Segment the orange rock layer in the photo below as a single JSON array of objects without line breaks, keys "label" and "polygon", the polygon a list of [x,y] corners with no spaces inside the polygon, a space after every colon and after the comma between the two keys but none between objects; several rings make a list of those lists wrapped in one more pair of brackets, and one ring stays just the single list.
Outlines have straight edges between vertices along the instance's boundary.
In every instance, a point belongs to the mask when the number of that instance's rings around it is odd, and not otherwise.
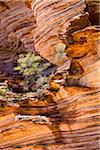
[{"label": "orange rock layer", "polygon": [[[85,2],[80,0],[65,0],[61,1],[57,0],[51,1],[53,0],[47,1],[48,0],[41,1],[35,0],[37,1],[33,2],[33,8],[34,14],[36,21],[37,26],[34,35],[34,42],[36,51],[42,56],[52,62],[58,65],[60,64],[60,61],[56,62],[56,45],[59,43],[64,43],[64,40],[61,40],[59,37],[60,34],[64,35],[67,31],[69,37],[70,33],[78,30],[84,28],[89,25],[88,14],[89,13],[84,13],[86,6]],[[67,58],[66,56],[65,61]],[[61,61],[63,61],[62,59]]]},{"label": "orange rock layer", "polygon": [[[55,64],[60,65],[60,62],[55,62],[56,51],[55,50],[55,45],[60,42],[66,43],[65,53],[67,54],[66,58],[71,60],[69,67],[69,74],[66,74],[66,85],[59,85],[59,89],[58,92],[51,92],[49,91],[44,101],[33,101],[29,99],[25,101],[20,101],[17,106],[6,106],[6,102],[0,99],[0,149],[9,150],[88,150],[99,150],[100,148],[99,141],[100,143],[100,68],[100,52],[99,48],[100,38],[99,26],[89,26],[90,24],[87,11],[85,14],[86,8],[86,3],[82,0],[61,0],[63,1],[54,0],[52,3],[52,0],[37,0],[33,1],[33,12],[26,7],[24,2],[17,1],[15,6],[15,1],[11,2],[12,1],[7,0],[8,4],[3,4],[1,11],[3,16],[0,16],[1,20],[0,28],[2,29],[0,32],[2,38],[0,39],[5,46],[6,41],[13,35],[20,40],[23,44],[27,43],[28,39],[30,40],[30,36],[34,42],[36,51],[46,59],[49,60]],[[50,119],[51,125],[47,124],[36,124],[31,121],[23,121],[16,119],[17,114],[24,115],[40,115],[45,116]],[[9,53],[0,48],[0,61],[5,60],[5,62],[9,63],[11,59],[10,56],[15,59],[15,52],[20,53],[19,51],[13,50],[14,52],[11,56],[11,49],[7,48],[6,44],[5,49],[9,50]],[[86,0],[88,1],[88,6],[92,5],[97,4],[97,0],[89,3],[93,1]],[[34,31],[34,15],[35,17],[37,26]],[[61,38],[57,38],[60,33]],[[59,77],[56,75],[55,79]],[[92,14],[92,11],[88,12]],[[10,6],[14,6],[12,7],[9,9]],[[12,17],[12,12],[14,13]],[[13,48],[13,44],[9,43],[11,44]],[[52,81],[54,86],[54,81]]]},{"label": "orange rock layer", "polygon": [[30,146],[32,150],[36,150],[40,149],[41,150],[45,149],[49,150],[53,149],[54,150],[66,150],[68,149],[73,150],[77,150],[81,149],[84,150],[88,148],[91,149],[99,149],[99,137],[100,139],[99,132],[99,117],[100,113],[99,111],[100,107],[99,100],[100,92],[99,90],[83,91],[83,89],[82,88],[78,89],[73,87],[73,90],[77,89],[75,94],[71,96],[72,93],[69,92],[67,96],[62,99],[60,95],[61,99],[55,102],[55,104],[45,103],[44,101],[44,105],[39,104],[39,102],[36,103],[32,102],[28,105],[24,103],[24,105],[22,104],[20,108],[20,114],[22,113],[23,115],[23,110],[24,108],[24,113],[27,114],[35,115],[39,114],[43,115],[44,114],[50,118],[52,122],[52,125],[43,125],[35,124],[30,121],[16,121],[14,112],[9,114],[2,117],[0,117],[0,133],[1,131],[0,140],[0,148],[3,149],[8,150],[17,149],[23,149],[27,150]]}]

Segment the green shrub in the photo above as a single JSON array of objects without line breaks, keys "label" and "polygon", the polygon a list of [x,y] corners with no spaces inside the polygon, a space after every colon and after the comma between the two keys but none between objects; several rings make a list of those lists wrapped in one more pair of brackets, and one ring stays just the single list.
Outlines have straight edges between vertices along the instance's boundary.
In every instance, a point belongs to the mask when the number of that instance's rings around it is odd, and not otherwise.
[{"label": "green shrub", "polygon": [[44,94],[46,89],[49,88],[49,82],[51,77],[49,76],[47,76],[43,75],[43,71],[47,69],[50,65],[50,63],[44,61],[41,57],[30,52],[31,53],[23,54],[19,55],[18,64],[18,66],[14,69],[18,71],[25,77],[25,81],[26,85],[25,89],[35,92],[35,96],[38,98],[41,98]]}]

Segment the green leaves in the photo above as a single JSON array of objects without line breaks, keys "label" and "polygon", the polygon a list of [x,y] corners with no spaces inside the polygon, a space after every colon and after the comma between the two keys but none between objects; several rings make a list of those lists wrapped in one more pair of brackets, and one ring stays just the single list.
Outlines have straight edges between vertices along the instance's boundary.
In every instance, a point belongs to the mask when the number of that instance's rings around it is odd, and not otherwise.
[{"label": "green leaves", "polygon": [[45,61],[38,55],[36,55],[30,52],[31,53],[23,54],[19,55],[18,64],[18,66],[14,68],[16,70],[20,72],[25,78],[26,86],[27,88],[25,89],[31,89],[31,91],[33,91],[37,94],[35,94],[37,98],[39,98],[43,96],[43,94],[48,87],[49,87],[49,83],[50,77],[43,76],[42,73],[44,70],[48,68],[51,64],[47,62],[43,62]]},{"label": "green leaves", "polygon": [[2,88],[0,88],[0,95],[3,95],[1,96],[5,95],[7,90]]},{"label": "green leaves", "polygon": [[41,57],[33,54],[34,53],[28,53],[24,55],[23,54],[19,55],[18,64],[18,66],[14,68],[15,70],[20,71],[20,74],[21,72],[24,76],[28,76],[35,73],[39,73],[49,67],[51,65],[48,63],[44,63],[43,65],[42,61],[43,61]]}]

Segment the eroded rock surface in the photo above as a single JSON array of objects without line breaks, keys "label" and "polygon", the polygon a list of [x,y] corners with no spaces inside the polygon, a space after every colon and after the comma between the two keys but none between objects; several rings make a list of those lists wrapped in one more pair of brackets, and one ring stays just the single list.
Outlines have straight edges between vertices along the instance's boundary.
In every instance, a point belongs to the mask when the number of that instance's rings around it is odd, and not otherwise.
[{"label": "eroded rock surface", "polygon": [[71,43],[70,37],[72,32],[82,29],[89,25],[88,14],[89,13],[84,13],[84,9],[86,8],[86,5],[84,1],[78,0],[67,0],[63,1],[55,0],[52,2],[52,0],[48,1],[47,0],[41,1],[36,0],[33,4],[33,7],[34,15],[36,19],[37,28],[36,28],[34,36],[34,42],[36,51],[45,58],[54,63],[58,65],[60,65],[60,63],[65,61],[68,59],[67,56],[60,61],[56,61],[56,45],[59,43],[64,43],[64,40],[59,37],[59,35],[62,35],[67,33],[69,39],[69,43]]},{"label": "eroded rock surface", "polygon": [[18,54],[28,51],[34,51],[34,47],[33,34],[30,32],[34,29],[35,25],[35,22],[33,12],[28,8],[27,7],[24,1],[16,1],[9,0],[5,1],[2,1],[0,4],[0,42],[0,71],[2,71],[10,74],[14,73],[13,67],[16,65],[16,59],[18,58]]},{"label": "eroded rock surface", "polygon": [[[99,13],[99,11],[94,10],[94,6],[98,7],[98,0],[93,1],[91,0],[87,0],[87,2],[89,13],[87,13],[87,8],[84,0],[61,0],[63,1],[56,0],[52,1],[44,0],[39,1],[37,0],[33,1],[33,11],[26,7],[32,4],[22,1],[15,1],[7,0],[6,3],[0,3],[0,11],[2,15],[0,15],[1,24],[0,25],[0,66],[1,71],[5,71],[8,73],[13,73],[14,61],[16,64],[17,54],[30,50],[34,50],[34,45],[36,50],[36,51],[46,59],[60,66],[65,62],[63,61],[70,59],[70,64],[66,63],[63,65],[68,68],[68,75],[66,72],[65,85],[59,85],[59,90],[55,92],[48,91],[48,93],[44,100],[35,101],[31,99],[21,100],[17,101],[17,103],[9,103],[4,99],[0,99],[0,149],[9,150],[57,150],[99,150],[100,130],[100,68],[100,52],[99,48],[100,38],[100,30],[98,26],[91,26],[90,20],[93,25],[99,23],[94,23],[95,19],[90,17]],[[35,124],[35,122],[31,120],[21,120],[17,117],[21,115],[40,116],[44,116],[48,118],[51,124]],[[67,44],[65,50],[66,55],[65,59],[60,62],[55,61],[56,54],[55,45],[59,43]],[[17,84],[14,78],[12,78],[12,86]],[[54,76],[55,80],[59,80],[58,76]],[[3,80],[5,80],[6,76],[3,76]],[[52,87],[55,83],[55,81],[53,81]],[[21,84],[21,81],[17,82]],[[60,76],[61,79],[62,74]]]},{"label": "eroded rock surface", "polygon": [[[1,131],[0,140],[0,148],[3,149],[7,150],[18,149],[26,149],[24,150],[31,148],[32,150],[36,150],[40,149],[41,150],[45,149],[49,150],[53,149],[54,150],[68,150],[66,149],[75,150],[79,150],[80,148],[83,150],[88,149],[86,148],[93,149],[99,149],[99,101],[100,91],[89,90],[81,88],[73,87],[74,88],[69,88],[64,92],[66,96],[62,98],[62,97],[59,92],[58,94],[60,98],[56,99],[55,95],[52,100],[55,99],[55,104],[51,103],[48,103],[48,101],[41,102],[37,102],[27,101],[21,104],[20,103],[21,107],[16,109],[16,110],[11,113],[11,109],[12,108],[8,107],[8,111],[10,108],[9,114],[5,114],[5,116],[0,115],[0,133]],[[18,110],[22,115],[24,113],[23,112],[28,115],[37,115],[39,114],[44,115],[44,114],[49,117],[52,123],[51,125],[42,124],[35,124],[31,121],[22,121],[16,120],[16,113],[14,113]],[[2,108],[2,112],[3,114],[3,110]]]}]

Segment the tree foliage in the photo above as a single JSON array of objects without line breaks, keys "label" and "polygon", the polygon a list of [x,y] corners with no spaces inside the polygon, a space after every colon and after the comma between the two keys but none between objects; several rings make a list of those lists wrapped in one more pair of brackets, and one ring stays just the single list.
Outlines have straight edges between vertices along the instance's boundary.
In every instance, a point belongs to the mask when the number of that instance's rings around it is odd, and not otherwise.
[{"label": "tree foliage", "polygon": [[38,98],[42,97],[45,92],[46,89],[49,88],[49,83],[51,76],[49,76],[43,75],[43,71],[47,69],[50,65],[50,63],[46,62],[38,55],[36,55],[30,52],[31,53],[23,54],[19,55],[18,64],[18,66],[14,69],[18,71],[24,76],[26,85],[25,89],[30,90],[34,92],[35,92],[35,96]]}]

